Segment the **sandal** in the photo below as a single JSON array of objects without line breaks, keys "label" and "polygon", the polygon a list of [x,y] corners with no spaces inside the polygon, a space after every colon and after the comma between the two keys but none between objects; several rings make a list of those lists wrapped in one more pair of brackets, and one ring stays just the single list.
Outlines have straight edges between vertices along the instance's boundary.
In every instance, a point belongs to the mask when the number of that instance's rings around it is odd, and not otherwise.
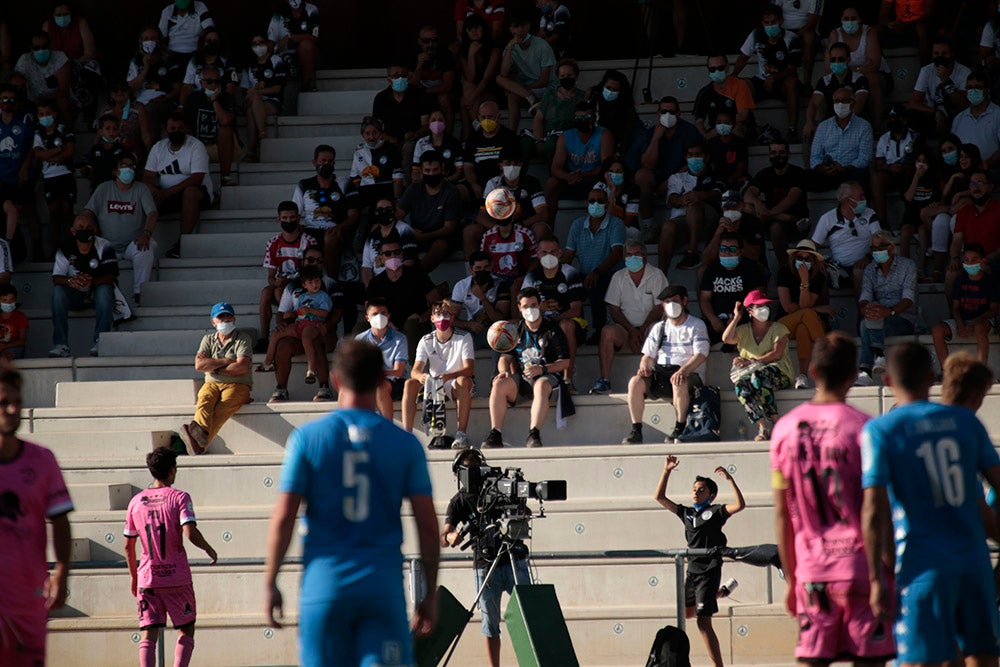
[{"label": "sandal", "polygon": [[281,387],[277,387],[272,394],[269,400],[269,403],[281,402],[289,400],[289,394],[287,388]]},{"label": "sandal", "polygon": [[255,368],[255,372],[272,372],[276,369],[273,363],[264,362],[260,364]]},{"label": "sandal", "polygon": [[306,384],[312,384],[316,383],[317,379],[316,373],[312,370],[307,370],[304,380]]}]

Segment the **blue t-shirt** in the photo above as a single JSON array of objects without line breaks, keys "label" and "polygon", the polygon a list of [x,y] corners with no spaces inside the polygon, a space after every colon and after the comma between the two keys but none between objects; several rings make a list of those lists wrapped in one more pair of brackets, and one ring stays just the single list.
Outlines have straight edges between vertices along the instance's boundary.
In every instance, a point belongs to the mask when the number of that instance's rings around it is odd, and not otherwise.
[{"label": "blue t-shirt", "polygon": [[974,568],[990,562],[978,504],[984,493],[977,474],[1000,463],[987,432],[972,411],[959,407],[920,401],[899,407],[866,423],[862,436],[862,482],[864,487],[887,487],[891,503],[896,545],[897,584],[904,585],[922,572],[929,570]]},{"label": "blue t-shirt", "polygon": [[380,342],[375,337],[370,329],[356,336],[357,340],[371,343],[382,351],[384,362],[384,369],[388,371],[393,369],[397,361],[409,362],[408,353],[408,340],[405,334],[389,326],[384,337]]},{"label": "blue t-shirt", "polygon": [[34,125],[29,117],[15,115],[10,125],[6,124],[0,118],[0,183],[13,184],[18,183],[18,173],[28,153],[32,151],[35,132]]},{"label": "blue t-shirt", "polygon": [[[331,297],[325,290],[321,290],[315,293],[310,293],[303,290],[300,294],[296,295],[296,310],[303,308],[309,308],[329,311],[333,310],[333,305]],[[315,315],[310,314],[303,316],[298,316],[297,320],[320,321],[325,321],[325,318],[316,317]]]},{"label": "blue t-shirt", "polygon": [[401,595],[402,543],[401,503],[404,497],[431,495],[432,491],[424,451],[415,437],[374,412],[357,409],[343,409],[297,428],[289,437],[278,490],[303,496],[306,505],[305,516],[309,531],[304,540],[303,559],[305,570],[302,581],[301,601],[314,603],[378,592]]}]

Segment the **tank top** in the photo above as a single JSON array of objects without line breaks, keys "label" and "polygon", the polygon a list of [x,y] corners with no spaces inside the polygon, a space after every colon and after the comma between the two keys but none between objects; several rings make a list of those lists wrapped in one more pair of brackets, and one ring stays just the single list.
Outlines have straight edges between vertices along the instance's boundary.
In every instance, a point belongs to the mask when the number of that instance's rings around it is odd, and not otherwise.
[{"label": "tank top", "polygon": [[[863,66],[867,60],[867,37],[868,33],[871,28],[864,24],[861,28],[861,35],[857,49],[851,51],[849,61],[849,67],[854,68]],[[879,72],[890,74],[892,72],[883,54],[879,67]],[[836,30],[838,41],[846,43],[847,36],[839,26]]]},{"label": "tank top", "polygon": [[588,171],[598,168],[601,163],[601,139],[605,129],[595,125],[594,131],[588,142],[584,145],[577,130],[571,130],[564,133],[565,143],[567,154],[567,168],[571,171]]},{"label": "tank top", "polygon": [[78,60],[83,56],[84,50],[79,18],[73,14],[69,25],[65,28],[56,27],[54,20],[50,19],[48,32],[50,40],[50,49],[54,51],[61,51],[71,60]]}]

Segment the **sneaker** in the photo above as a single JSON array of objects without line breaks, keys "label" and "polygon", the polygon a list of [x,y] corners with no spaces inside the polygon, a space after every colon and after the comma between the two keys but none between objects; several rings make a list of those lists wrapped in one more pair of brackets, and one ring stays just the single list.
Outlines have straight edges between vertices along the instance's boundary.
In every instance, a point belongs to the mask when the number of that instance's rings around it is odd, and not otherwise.
[{"label": "sneaker", "polygon": [[873,386],[875,383],[873,379],[869,373],[863,370],[858,373],[854,386]]},{"label": "sneaker", "polygon": [[318,390],[313,399],[314,402],[329,401],[333,399],[333,394],[329,386],[321,385]]},{"label": "sneaker", "polygon": [[202,449],[202,454],[208,447],[208,434],[204,427],[192,420],[189,425],[189,433],[197,445]]},{"label": "sneaker", "polygon": [[221,176],[220,182],[223,187],[234,186],[238,185],[238,181],[236,177],[232,175]]},{"label": "sneaker", "polygon": [[665,437],[664,442],[667,443],[678,443],[681,435],[684,429],[679,427],[675,426],[673,431]]},{"label": "sneaker", "polygon": [[94,344],[90,349],[88,354],[92,357],[99,357],[98,344]]},{"label": "sneaker", "polygon": [[139,293],[134,293],[133,298],[134,304],[138,307],[142,306],[141,305],[141,294]]},{"label": "sneaker", "polygon": [[568,390],[571,395],[577,395],[578,391],[576,387],[572,378],[564,381],[564,385],[565,384]]},{"label": "sneaker", "polygon": [[281,402],[289,400],[289,394],[287,388],[283,387],[276,387],[271,396],[269,400],[269,403]]},{"label": "sneaker", "polygon": [[469,449],[471,445],[465,432],[463,431],[456,431],[454,439],[450,447],[455,450],[460,450]]},{"label": "sneaker", "polygon": [[500,448],[504,447],[501,433],[495,429],[492,429],[482,444],[482,448]]},{"label": "sneaker", "polygon": [[873,374],[884,373],[886,369],[886,358],[883,356],[876,356],[874,360],[873,366],[872,370]]},{"label": "sneaker", "polygon": [[259,338],[253,348],[253,352],[259,354],[266,354],[269,344],[269,338]]},{"label": "sneaker", "polygon": [[805,389],[809,386],[807,378],[805,374],[800,373],[795,379],[794,386],[795,389]]},{"label": "sneaker", "polygon": [[643,441],[642,430],[634,427],[630,431],[629,435],[622,439],[621,444],[641,444]]},{"label": "sneaker", "polygon": [[529,448],[533,448],[542,447],[542,443],[539,430],[536,428],[531,428],[525,444]]},{"label": "sneaker", "polygon": [[610,391],[611,389],[610,383],[607,379],[600,377],[595,382],[593,386],[589,391],[589,394],[594,395],[599,395]]},{"label": "sneaker", "polygon": [[307,371],[304,380],[305,384],[315,384],[317,380],[317,376],[315,372],[311,369]]},{"label": "sneaker", "polygon": [[796,228],[801,232],[805,233],[810,229],[811,225],[811,221],[808,217],[804,217],[799,219],[796,223]]},{"label": "sneaker", "polygon": [[194,436],[191,432],[191,424],[183,424],[179,433],[181,439],[185,446],[186,451],[190,455],[199,455],[205,450],[194,440]]},{"label": "sneaker", "polygon": [[687,251],[684,256],[678,264],[676,268],[688,270],[697,268],[701,263],[701,258],[698,253],[691,251]]},{"label": "sneaker", "polygon": [[166,257],[171,258],[181,258],[180,249],[180,242],[178,241],[175,245],[170,248],[166,253]]},{"label": "sneaker", "polygon": [[48,353],[48,358],[66,358],[71,357],[71,353],[70,348],[66,345],[55,345]]},{"label": "sneaker", "polygon": [[453,440],[450,436],[440,435],[432,438],[428,445],[428,449],[452,449]]}]

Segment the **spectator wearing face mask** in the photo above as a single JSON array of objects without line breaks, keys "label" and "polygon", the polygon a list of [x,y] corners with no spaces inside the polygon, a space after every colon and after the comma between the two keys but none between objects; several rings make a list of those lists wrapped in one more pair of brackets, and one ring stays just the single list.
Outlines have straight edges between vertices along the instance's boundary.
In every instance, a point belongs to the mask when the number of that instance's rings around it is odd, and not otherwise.
[{"label": "spectator wearing face mask", "polygon": [[695,101],[694,110],[695,124],[699,131],[706,136],[711,136],[711,132],[721,133],[717,127],[717,114],[723,110],[729,113],[729,132],[741,137],[747,136],[748,123],[752,122],[752,115],[755,105],[752,92],[748,83],[743,79],[728,74],[728,58],[723,54],[709,56],[707,60],[708,76],[710,82],[699,91]]},{"label": "spectator wearing face mask", "polygon": [[283,3],[278,4],[270,21],[267,32],[268,41],[275,45],[275,52],[285,60],[297,64],[301,74],[301,90],[308,92],[317,90],[315,83],[315,75],[316,61],[319,50],[319,39],[320,17],[318,7],[314,4],[300,0],[287,0],[287,4]]},{"label": "spectator wearing face mask", "polygon": [[[504,148],[500,155],[500,163],[501,173],[489,180],[484,191],[486,195],[499,188],[505,188],[514,198],[517,204],[512,215],[513,223],[528,229],[534,238],[540,238],[550,233],[547,210],[543,189],[538,179],[527,173],[522,159],[516,150]],[[476,223],[467,225],[463,231],[463,247],[467,256],[481,247],[480,242],[484,233],[492,229],[496,221],[487,211],[484,197],[481,203]]]},{"label": "spectator wearing face mask", "polygon": [[205,145],[210,161],[219,164],[221,185],[226,186],[236,185],[236,179],[231,174],[233,161],[239,161],[242,157],[242,148],[236,133],[236,101],[225,89],[222,70],[214,66],[208,66],[202,69],[202,88],[189,94],[184,111],[187,126],[195,137]]},{"label": "spectator wearing face mask", "polygon": [[608,196],[608,206],[611,214],[623,220],[628,238],[640,238],[639,221],[639,190],[627,177],[624,162],[616,159],[605,162],[606,166],[602,180],[595,184],[594,188],[604,190]]},{"label": "spectator wearing face mask", "polygon": [[711,162],[715,169],[717,178],[728,188],[741,190],[746,183],[748,178],[747,168],[749,159],[748,141],[734,133],[735,121],[732,112],[725,110],[721,110],[716,113],[715,135],[707,139],[706,148],[711,158]]},{"label": "spectator wearing face mask", "polygon": [[180,95],[180,104],[183,106],[191,92],[202,88],[202,73],[205,68],[210,66],[215,67],[219,70],[221,78],[221,84],[223,91],[232,95],[239,86],[240,77],[235,67],[231,66],[230,59],[223,53],[222,32],[215,28],[211,28],[200,34],[198,48],[187,63],[184,73]]},{"label": "spectator wearing face mask", "polygon": [[158,25],[159,31],[164,37],[173,61],[185,65],[197,48],[199,35],[204,31],[214,26],[214,21],[209,12],[206,4],[198,0],[174,0],[173,3],[164,7],[161,13]]},{"label": "spectator wearing face mask", "polygon": [[92,192],[101,183],[114,179],[114,173],[117,168],[119,157],[128,151],[121,145],[119,132],[120,122],[114,115],[106,114],[98,119],[95,143],[84,157],[85,167],[85,172],[89,179]]},{"label": "spectator wearing face mask", "polygon": [[902,104],[894,104],[889,112],[889,130],[879,138],[876,144],[875,161],[875,171],[872,181],[872,189],[876,209],[881,219],[888,219],[888,193],[894,190],[904,194],[913,179],[916,154],[920,147],[918,134],[908,128],[908,119]]},{"label": "spectator wearing face mask", "polygon": [[391,200],[383,199],[376,202],[373,212],[373,222],[362,252],[362,281],[366,288],[374,276],[381,274],[385,269],[385,261],[380,252],[382,241],[390,236],[394,239],[398,236],[402,246],[403,265],[408,266],[417,266],[417,240],[412,228],[409,224],[397,218],[395,206]]},{"label": "spectator wearing face mask", "polygon": [[731,317],[735,305],[743,300],[750,291],[766,289],[767,281],[758,263],[743,257],[743,239],[739,234],[732,232],[725,232],[721,234],[717,248],[717,259],[708,265],[701,279],[699,287],[699,300],[702,316],[708,328],[709,339],[712,344],[720,342]]},{"label": "spectator wearing face mask", "polygon": [[668,96],[660,99],[657,112],[658,123],[653,131],[641,160],[641,167],[634,175],[635,184],[640,188],[640,219],[644,228],[653,225],[653,198],[667,195],[668,178],[684,166],[688,146],[700,140],[702,135],[694,125],[680,117],[680,106],[676,97]]},{"label": "spectator wearing face mask", "polygon": [[374,97],[371,116],[381,121],[383,138],[386,142],[395,146],[402,151],[404,164],[410,164],[418,135],[426,130],[428,119],[428,105],[424,95],[419,86],[410,86],[410,71],[407,63],[400,61],[394,61],[387,70],[389,85]]},{"label": "spectator wearing face mask", "polygon": [[838,42],[831,45],[828,50],[828,57],[830,73],[824,75],[817,81],[807,107],[805,124],[803,128],[802,135],[808,154],[808,146],[814,138],[818,122],[824,115],[828,117],[833,113],[834,103],[833,97],[837,90],[846,86],[854,89],[856,109],[862,110],[866,107],[869,95],[869,83],[866,76],[849,67],[850,49],[845,43]]},{"label": "spectator wearing face mask", "polygon": [[360,208],[368,207],[379,199],[387,198],[397,200],[401,197],[404,189],[404,174],[402,153],[397,145],[386,140],[383,131],[382,121],[375,117],[369,116],[362,120],[361,129],[362,143],[355,149],[350,173],[350,177],[358,191],[358,204]]},{"label": "spectator wearing face mask", "polygon": [[[73,217],[73,209],[77,196],[77,191],[73,164],[75,153],[75,136],[70,127],[57,122],[58,109],[54,100],[44,99],[39,101],[37,118],[38,124],[33,144],[35,157],[41,164],[44,192],[50,220],[50,232],[53,249],[63,241]],[[32,234],[34,241],[40,241],[40,234]]]},{"label": "spectator wearing face mask", "polygon": [[[34,196],[34,183],[31,177],[31,167],[34,157],[33,146],[35,134],[35,126],[30,116],[16,112],[16,96],[13,85],[0,83],[0,143],[4,148],[0,152],[0,201],[4,215],[5,225],[0,243],[0,257],[4,258],[0,273],[11,273],[13,266],[10,243],[15,239],[21,207],[32,204]],[[22,260],[26,254],[23,240],[17,244],[21,247],[16,261]],[[41,247],[34,250],[41,260]]]},{"label": "spectator wearing face mask", "polygon": [[497,78],[497,84],[507,93],[508,107],[508,120],[510,129],[516,131],[519,124],[522,105],[527,104],[530,111],[543,93],[554,85],[552,77],[556,59],[552,48],[547,41],[531,36],[531,23],[526,13],[511,14],[509,26],[512,37],[503,51],[500,73]]},{"label": "spectator wearing face mask", "polygon": [[383,378],[377,390],[376,399],[378,412],[387,419],[392,420],[394,411],[393,401],[402,400],[408,361],[408,343],[404,334],[389,325],[389,310],[384,300],[379,298],[374,298],[365,304],[365,316],[370,326],[369,329],[355,336],[356,340],[370,343],[379,348],[383,356]]},{"label": "spectator wearing face mask", "polygon": [[541,14],[537,36],[550,44],[557,58],[565,57],[567,51],[570,47],[572,39],[571,16],[570,9],[559,0],[536,0],[536,4]]},{"label": "spectator wearing face mask", "polygon": [[586,100],[595,105],[597,124],[609,130],[616,139],[616,153],[624,156],[629,171],[635,171],[641,166],[640,160],[648,140],[648,134],[637,113],[631,86],[626,76],[618,70],[606,70],[598,83],[588,89],[586,93]]},{"label": "spectator wearing face mask", "polygon": [[574,114],[579,104],[584,101],[585,93],[577,87],[579,67],[576,61],[566,59],[556,64],[558,86],[545,91],[534,110],[531,136],[524,135],[521,140],[523,157],[528,161],[537,156],[543,161],[551,161],[560,135],[574,127]]},{"label": "spectator wearing face mask", "polygon": [[284,290],[290,281],[298,277],[306,250],[316,245],[315,240],[301,229],[298,205],[292,201],[284,201],[278,204],[277,217],[281,231],[269,240],[265,249],[263,265],[268,271],[267,285],[262,289],[259,309],[260,323],[260,337],[254,347],[254,352],[266,352],[269,337],[273,306],[278,305]]},{"label": "spectator wearing face mask", "polygon": [[834,94],[834,116],[819,123],[811,148],[807,181],[810,191],[824,191],[834,189],[841,184],[850,181],[856,181],[866,184],[870,181],[868,170],[874,155],[872,124],[854,113],[856,103],[854,89],[844,86]]},{"label": "spectator wearing face mask", "polygon": [[743,202],[738,190],[728,190],[722,194],[721,206],[722,214],[712,238],[707,241],[702,256],[702,265],[699,269],[697,279],[700,284],[706,266],[718,261],[722,235],[727,233],[737,235],[742,241],[742,259],[755,263],[762,272],[767,284],[770,274],[765,244],[766,238],[763,225],[753,214],[752,207]]},{"label": "spectator wearing face mask", "polygon": [[183,65],[170,59],[169,54],[163,46],[161,34],[153,27],[148,27],[140,33],[138,48],[129,64],[126,79],[130,88],[135,94],[135,100],[145,106],[147,112],[151,114],[150,126],[158,129],[163,126],[165,119],[179,99],[182,78],[184,73]]},{"label": "spectator wearing face mask", "polygon": [[762,169],[752,178],[744,196],[749,211],[766,226],[779,267],[787,265],[788,261],[784,253],[788,245],[788,240],[808,232],[810,225],[805,173],[801,167],[789,164],[790,147],[786,141],[777,141],[770,144],[768,150],[769,166]]},{"label": "spectator wearing face mask", "polygon": [[833,269],[830,273],[832,288],[840,288],[840,280],[851,278],[855,294],[860,293],[862,273],[870,261],[869,246],[874,233],[881,229],[879,219],[874,209],[868,207],[863,188],[856,182],[846,182],[837,189],[837,207],[821,216],[810,238],[818,246],[828,244],[832,258],[829,262]]},{"label": "spectator wearing face mask", "polygon": [[830,322],[835,312],[829,304],[829,283],[825,262],[812,240],[804,239],[786,253],[795,261],[788,266],[783,266],[778,270],[777,282],[778,300],[781,308],[780,321],[790,332],[791,336],[796,342],[799,373],[794,380],[794,389],[809,388],[809,368],[814,342],[823,336],[830,328]]},{"label": "spectator wearing face mask", "polygon": [[248,67],[244,69],[240,85],[244,92],[248,127],[248,143],[247,160],[253,162],[259,160],[259,145],[261,140],[266,137],[266,121],[269,116],[280,114],[283,110],[284,92],[288,71],[284,60],[272,52],[273,44],[260,34],[254,34],[251,39],[252,58]]},{"label": "spectator wearing face mask", "polygon": [[955,59],[951,42],[946,36],[935,37],[933,48],[933,61],[923,66],[918,74],[909,105],[915,128],[922,133],[929,134],[946,132],[957,114],[968,107],[970,103],[966,94],[967,80],[971,73],[970,69]]},{"label": "spectator wearing face mask", "polygon": [[57,105],[60,119],[71,127],[75,118],[71,93],[71,66],[68,58],[63,52],[52,50],[49,34],[43,31],[32,34],[30,51],[21,55],[13,69],[25,77],[26,83],[26,91],[28,99],[34,102],[49,98],[54,99]]},{"label": "spectator wearing face mask", "polygon": [[454,326],[459,329],[463,329],[472,334],[475,349],[488,349],[486,333],[493,322],[510,318],[510,283],[497,278],[491,270],[493,265],[490,255],[483,251],[475,251],[469,256],[468,263],[469,275],[455,283],[451,297],[453,301],[461,306],[461,311],[457,314]]},{"label": "spectator wearing face mask", "polygon": [[444,178],[459,187],[459,191],[465,201],[467,197],[471,203],[471,192],[464,180],[463,166],[464,162],[462,143],[451,134],[443,111],[436,109],[429,114],[428,126],[430,133],[418,139],[415,145],[411,168],[411,181],[416,182],[420,180],[421,174],[420,160],[424,153],[431,150],[435,151],[441,156]]},{"label": "spectator wearing face mask", "polygon": [[686,149],[686,166],[670,177],[667,189],[667,205],[672,207],[667,221],[661,231],[659,243],[659,264],[665,271],[670,266],[678,238],[683,239],[682,234],[685,230],[688,238],[688,249],[678,264],[680,269],[696,269],[702,261],[698,249],[702,239],[702,231],[716,221],[719,215],[718,206],[724,186],[716,178],[713,166],[702,142],[695,142]]},{"label": "spectator wearing face mask", "polygon": [[989,355],[989,335],[995,329],[1000,309],[1000,286],[984,270],[983,262],[985,251],[981,245],[973,242],[965,244],[962,262],[963,273],[957,278],[949,295],[949,302],[952,317],[933,325],[932,332],[936,354],[943,367],[948,354],[947,342],[957,338],[976,341],[978,360],[986,365]]},{"label": "spectator wearing face mask", "polygon": [[444,179],[442,161],[437,151],[427,151],[421,157],[422,178],[420,182],[411,184],[397,203],[397,219],[407,218],[418,243],[418,250],[422,253],[421,264],[424,271],[429,273],[439,266],[457,244],[459,220],[461,216],[461,207],[457,187]]},{"label": "spectator wearing face mask", "polygon": [[103,106],[98,115],[99,119],[109,115],[118,121],[118,130],[117,134],[122,148],[134,154],[140,161],[144,161],[149,148],[155,143],[153,137],[150,125],[151,121],[145,106],[137,101],[134,91],[127,82],[119,82],[111,85],[108,102]]},{"label": "spectator wearing face mask", "polygon": [[89,113],[93,113],[98,97],[92,92],[102,88],[101,68],[97,58],[96,44],[89,23],[71,3],[57,1],[53,6],[51,17],[42,24],[41,29],[50,36],[50,50],[64,53],[70,62],[70,84],[71,96],[79,103],[80,107]]},{"label": "spectator wearing face mask", "polygon": [[576,105],[573,116],[573,127],[559,136],[551,165],[551,175],[546,185],[546,199],[550,226],[554,227],[555,218],[558,212],[559,199],[564,198],[577,201],[585,199],[593,188],[601,179],[605,162],[613,156],[614,140],[609,131],[595,124],[595,109],[589,102],[582,102]]},{"label": "spectator wearing face mask", "polygon": [[962,248],[969,243],[979,243],[984,251],[983,263],[995,277],[1000,271],[1000,204],[993,196],[995,185],[990,172],[979,169],[972,172],[969,183],[971,203],[960,208],[953,218],[954,232],[951,242],[949,255],[951,259],[946,272],[945,293],[950,293],[955,279],[961,273]]},{"label": "spectator wearing face mask", "polygon": [[488,191],[484,191],[486,183],[501,173],[501,155],[505,153],[520,156],[519,142],[514,132],[499,124],[500,110],[495,101],[484,101],[479,106],[479,127],[466,142],[463,168],[467,181],[471,187],[474,195],[478,199],[484,198]]},{"label": "spectator wearing face mask", "polygon": [[966,81],[966,95],[969,107],[955,116],[951,126],[952,132],[960,138],[963,143],[970,143],[977,147],[991,172],[994,179],[1000,174],[1000,108],[990,100],[987,77],[980,69],[969,75]]}]

